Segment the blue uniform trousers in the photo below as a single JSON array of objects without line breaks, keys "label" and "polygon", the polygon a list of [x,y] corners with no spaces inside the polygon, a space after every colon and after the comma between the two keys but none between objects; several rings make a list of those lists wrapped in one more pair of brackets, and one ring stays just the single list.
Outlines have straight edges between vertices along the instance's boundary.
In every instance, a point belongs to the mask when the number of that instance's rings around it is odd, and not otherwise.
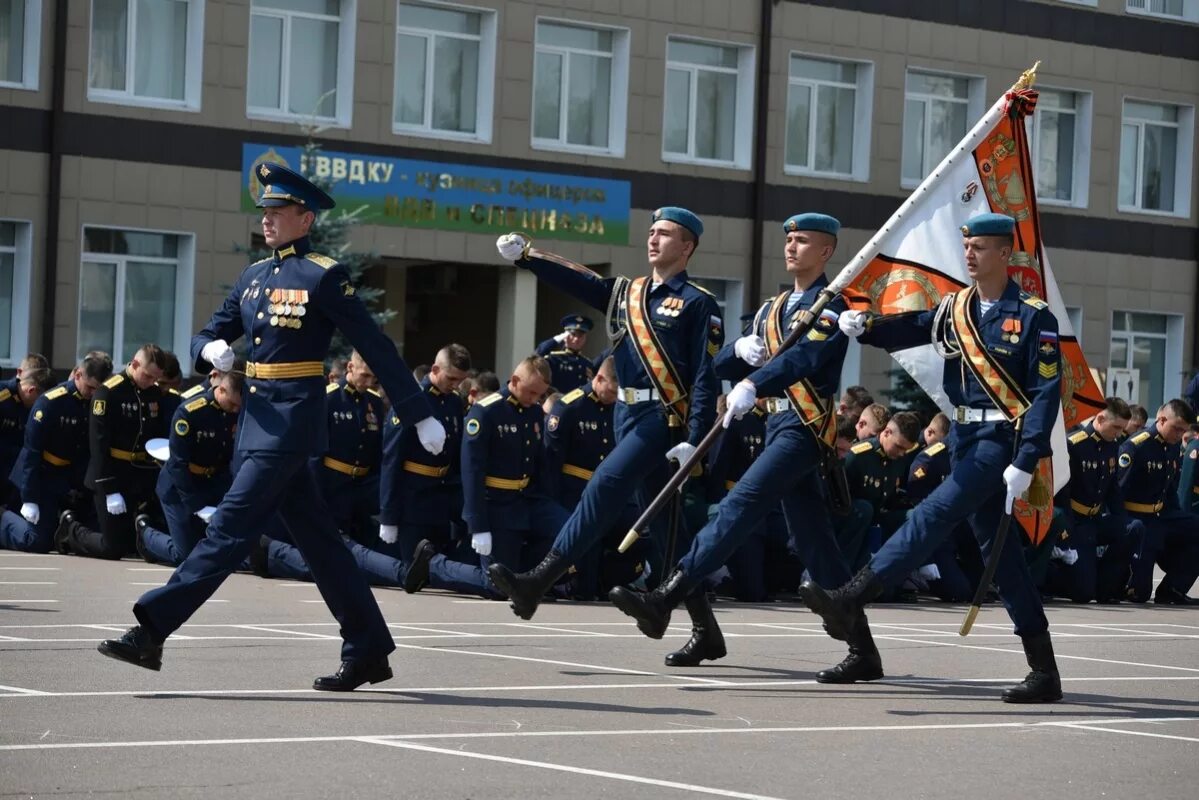
[{"label": "blue uniform trousers", "polygon": [[[1127,528],[1120,520],[1109,515],[1089,518],[1075,515],[1069,537],[1062,546],[1075,549],[1079,557],[1073,565],[1067,565],[1062,562],[1052,562],[1046,582],[1046,593],[1066,597],[1077,603],[1087,603],[1097,599],[1101,602],[1113,598],[1122,598],[1128,582],[1133,551],[1143,538],[1143,523],[1139,520],[1128,520]],[[1103,556],[1098,555],[1098,548],[1104,548]]]},{"label": "blue uniform trousers", "polygon": [[394,643],[368,584],[358,571],[352,556],[340,539],[305,461],[292,453],[249,451],[212,520],[207,533],[172,575],[167,584],[144,594],[133,607],[137,619],[153,633],[164,638],[179,628],[217,589],[226,577],[247,558],[258,536],[274,514],[278,512],[307,561],[327,606],[339,623],[343,639],[342,658],[366,660],[383,657],[394,650]]},{"label": "blue uniform trousers", "polygon": [[[871,560],[870,567],[888,586],[898,585],[913,570],[929,562],[930,556],[960,522],[969,521],[984,556],[988,556],[1004,509],[1005,491],[1002,474],[1012,460],[1011,441],[977,438],[959,450],[950,476],[912,511],[906,522],[882,547]],[[1020,546],[1020,535],[1013,522],[998,563],[995,578],[1006,609],[1015,625],[1015,634],[1024,637],[1037,635],[1049,630],[1040,595],[1032,580]]]},{"label": "blue uniform trousers", "polygon": [[377,470],[372,474],[359,477],[350,476],[325,467],[321,462],[317,461],[313,469],[317,471],[318,481],[338,529],[344,534],[364,543],[376,542],[378,529],[371,518],[379,512],[380,485]]},{"label": "blue uniform trousers", "polygon": [[498,589],[491,583],[485,572],[491,563],[498,562],[516,572],[530,569],[541,561],[553,545],[562,539],[563,526],[567,523],[567,512],[555,500],[535,495],[524,498],[527,505],[527,522],[518,527],[505,524],[502,511],[494,510],[489,514],[492,524],[492,549],[490,555],[480,557],[481,569],[486,580],[487,591],[492,595],[499,595]]},{"label": "blue uniform trousers", "polygon": [[38,553],[48,553],[53,549],[53,537],[58,525],[58,518],[62,508],[62,502],[71,487],[67,480],[55,480],[51,477],[43,479],[41,495],[29,501],[38,503],[40,515],[38,524],[34,526],[14,511],[6,510],[0,518],[0,549],[5,549]]},{"label": "blue uniform trousers", "polygon": [[1133,554],[1131,579],[1129,587],[1133,596],[1140,600],[1147,600],[1150,594],[1154,565],[1159,565],[1166,574],[1160,586],[1171,588],[1182,594],[1187,594],[1199,575],[1199,516],[1181,509],[1167,509],[1157,515],[1129,514],[1131,520],[1141,521],[1143,528]]},{"label": "blue uniform trousers", "polygon": [[[613,450],[600,464],[589,481],[576,507],[558,533],[552,546],[572,564],[585,559],[591,548],[609,532],[621,516],[629,498],[636,496],[643,507],[653,499],[664,485],[669,473],[664,455],[672,445],[671,435],[662,406],[655,401],[630,407],[620,402],[615,411],[617,442]],[[664,538],[665,519],[669,512],[663,512],[655,522],[654,537]],[[650,557],[654,575],[659,574],[661,548],[665,542],[659,542],[655,557]]]},{"label": "blue uniform trousers", "polygon": [[809,431],[791,425],[770,433],[764,450],[720,503],[716,515],[699,533],[679,565],[688,576],[696,580],[720,568],[741,544],[781,502],[784,516],[797,554],[815,580],[823,585],[840,586],[850,579],[849,567],[837,543],[818,471],[821,445]]},{"label": "blue uniform trousers", "polygon": [[183,503],[160,497],[161,508],[167,524],[167,532],[163,532],[148,524],[143,530],[142,539],[145,550],[158,562],[174,566],[181,563],[204,535],[206,526],[199,518],[194,516]]},{"label": "blue uniform trousers", "polygon": [[963,569],[958,556],[959,548],[968,548],[978,549],[968,526],[959,525],[955,527],[954,534],[941,543],[934,551],[929,562],[937,567],[940,577],[928,582],[929,591],[939,599],[945,602],[968,602],[972,597],[978,582],[976,575],[973,580]]}]

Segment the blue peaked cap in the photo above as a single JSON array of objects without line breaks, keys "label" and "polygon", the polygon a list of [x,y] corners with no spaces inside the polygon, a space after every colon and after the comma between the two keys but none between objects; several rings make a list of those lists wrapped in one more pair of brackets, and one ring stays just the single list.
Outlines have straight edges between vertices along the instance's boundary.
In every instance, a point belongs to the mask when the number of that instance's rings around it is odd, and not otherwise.
[{"label": "blue peaked cap", "polygon": [[295,203],[312,212],[334,208],[335,202],[328,194],[301,175],[281,165],[263,162],[256,166],[254,170],[255,177],[262,187],[262,192],[256,205],[260,207],[277,207]]},{"label": "blue peaked cap", "polygon": [[592,319],[586,316],[579,314],[569,314],[561,319],[560,323],[564,331],[575,331],[588,332],[592,329],[594,324]]}]

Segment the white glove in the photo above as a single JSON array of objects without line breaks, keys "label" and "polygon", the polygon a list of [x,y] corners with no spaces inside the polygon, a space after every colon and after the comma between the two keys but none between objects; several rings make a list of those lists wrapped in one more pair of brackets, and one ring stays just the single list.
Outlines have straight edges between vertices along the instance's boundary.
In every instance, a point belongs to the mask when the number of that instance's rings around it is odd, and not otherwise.
[{"label": "white glove", "polygon": [[518,234],[513,234],[509,233],[498,237],[496,244],[498,252],[504,260],[514,262],[522,258],[526,244],[526,240]]},{"label": "white glove", "polygon": [[767,356],[765,344],[762,338],[756,335],[739,337],[734,346],[735,355],[752,367],[758,367],[765,363]]},{"label": "white glove", "polygon": [[202,520],[205,524],[209,523],[213,515],[217,511],[217,506],[205,506],[195,512],[195,516]]},{"label": "white glove", "polygon": [[726,398],[727,409],[723,421],[723,427],[728,428],[734,418],[739,419],[753,408],[756,400],[756,387],[748,381],[741,381],[730,391]]},{"label": "white glove", "polygon": [[859,337],[866,330],[867,313],[863,311],[846,311],[839,314],[838,323],[841,331],[846,335],[853,338]]},{"label": "white glove", "polygon": [[693,454],[696,449],[691,443],[684,442],[671,447],[665,455],[666,459],[676,461],[681,465]]},{"label": "white glove", "polygon": [[432,455],[437,455],[442,452],[446,438],[446,432],[441,422],[434,417],[427,417],[416,423],[416,430],[418,438],[423,448]]},{"label": "white glove", "polygon": [[23,503],[20,509],[20,515],[31,524],[37,525],[40,519],[40,509],[37,503]]},{"label": "white glove", "polygon": [[108,513],[112,515],[120,515],[126,513],[126,505],[122,493],[106,494],[106,505]]},{"label": "white glove", "polygon": [[566,339],[569,334],[566,330],[552,337],[554,341],[560,344],[564,343]]},{"label": "white glove", "polygon": [[1005,509],[1008,514],[1012,513],[1013,504],[1015,499],[1024,495],[1028,490],[1031,484],[1033,475],[1020,469],[1013,464],[1004,469],[1003,478],[1007,488],[1006,504]]},{"label": "white glove", "polygon": [[1064,549],[1054,546],[1051,553],[1051,560],[1061,560],[1065,565],[1070,566],[1077,562],[1078,558],[1078,551],[1072,548]]},{"label": "white glove", "polygon": [[209,362],[217,371],[226,372],[233,367],[235,356],[234,352],[225,340],[217,339],[206,344],[202,349],[200,355],[202,359]]},{"label": "white glove", "polygon": [[394,544],[398,538],[398,526],[394,525],[381,524],[379,530],[379,536],[381,541],[387,544]]},{"label": "white glove", "polygon": [[490,532],[474,533],[471,538],[471,547],[481,556],[489,556],[492,550],[492,537]]},{"label": "white glove", "polygon": [[920,567],[917,571],[917,575],[926,581],[938,580],[942,577],[937,564],[927,564]]}]

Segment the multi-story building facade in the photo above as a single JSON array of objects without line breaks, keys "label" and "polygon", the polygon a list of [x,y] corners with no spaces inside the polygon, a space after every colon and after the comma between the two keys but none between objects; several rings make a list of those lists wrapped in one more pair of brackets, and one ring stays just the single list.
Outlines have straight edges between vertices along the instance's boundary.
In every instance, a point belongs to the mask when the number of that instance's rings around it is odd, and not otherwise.
[{"label": "multi-story building facade", "polygon": [[[1199,0],[1000,0],[988,4],[916,0],[275,0],[0,0],[0,365],[11,366],[27,349],[42,350],[61,368],[95,346],[125,360],[138,343],[152,339],[181,351],[239,273],[257,229],[248,170],[263,157],[297,164],[308,131],[323,146],[323,159],[305,168],[340,179],[335,192],[344,208],[361,210],[353,248],[380,256],[367,280],[386,289],[385,304],[399,312],[388,328],[412,363],[427,361],[445,340],[467,343],[479,364],[504,371],[576,305],[495,257],[496,233],[528,228],[540,244],[605,273],[644,270],[643,232],[655,207],[681,203],[701,214],[707,228],[690,272],[721,299],[731,336],[738,316],[785,281],[778,223],[798,210],[824,210],[845,225],[833,267],[846,262],[1001,92],[1038,59],[1041,100],[1031,126],[1045,241],[1069,312],[1091,366],[1139,369],[1141,402],[1151,405],[1178,392],[1196,356],[1197,259],[1195,108],[1199,95]],[[886,356],[854,348],[845,377],[879,390],[888,382]]]}]

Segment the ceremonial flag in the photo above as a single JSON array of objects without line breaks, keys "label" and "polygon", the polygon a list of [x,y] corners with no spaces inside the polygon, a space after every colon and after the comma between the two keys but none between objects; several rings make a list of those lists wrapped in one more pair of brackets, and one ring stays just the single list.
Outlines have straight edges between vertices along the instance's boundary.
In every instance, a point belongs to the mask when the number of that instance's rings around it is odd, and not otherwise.
[{"label": "ceremonial flag", "polygon": [[[1043,247],[1025,118],[1033,112],[1038,94],[1030,88],[1035,74],[1035,65],[987,112],[844,269],[849,278],[840,288],[852,307],[887,314],[933,309],[944,294],[967,287],[971,282],[964,263],[961,227],[968,218],[985,211],[1005,214],[1017,220],[1010,274],[1024,290],[1046,300],[1059,323],[1063,408],[1052,435],[1053,457],[1040,463],[1027,501],[1017,501],[1013,514],[1033,543],[1042,541],[1052,519],[1052,495],[1069,481],[1069,462],[1064,431],[1104,408],[1104,397],[1092,377],[1072,329]],[[952,409],[942,389],[943,362],[930,345],[892,354],[944,412]]]}]

